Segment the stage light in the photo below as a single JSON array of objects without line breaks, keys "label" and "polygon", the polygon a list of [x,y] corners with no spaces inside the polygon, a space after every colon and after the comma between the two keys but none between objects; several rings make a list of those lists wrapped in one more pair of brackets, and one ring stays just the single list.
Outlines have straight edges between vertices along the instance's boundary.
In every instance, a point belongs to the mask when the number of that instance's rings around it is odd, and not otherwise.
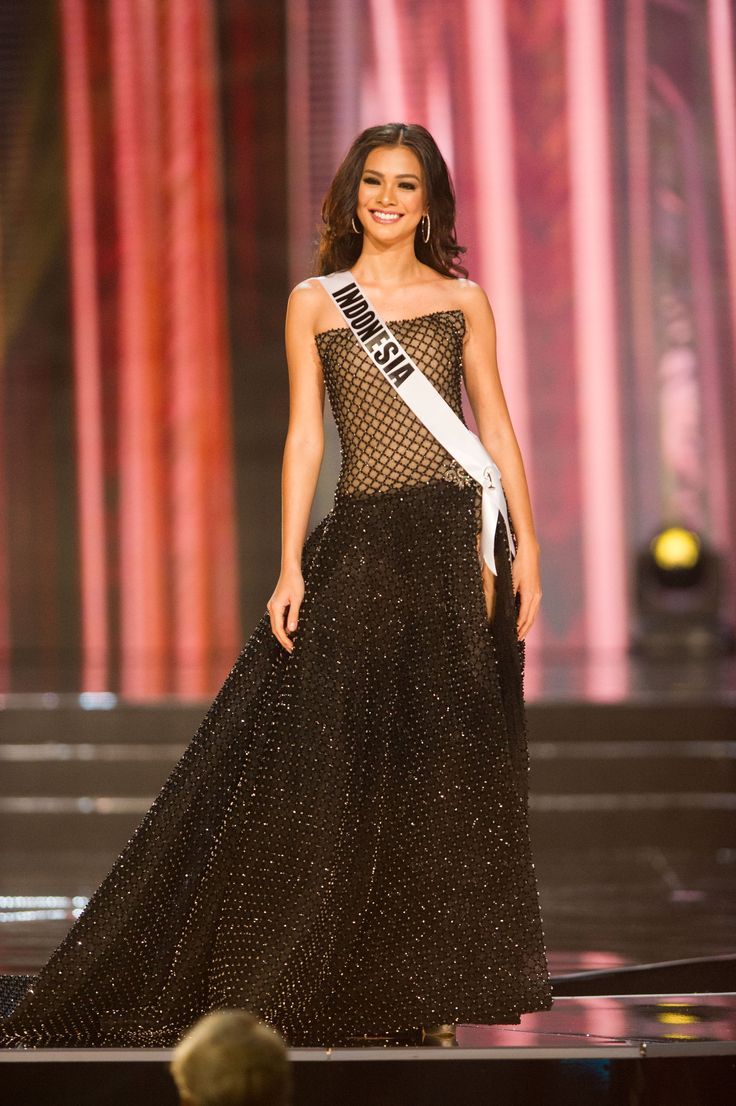
[{"label": "stage light", "polygon": [[682,527],[672,526],[655,535],[650,544],[655,561],[659,568],[665,571],[676,569],[692,569],[696,564],[700,555],[701,543],[697,534]]},{"label": "stage light", "polygon": [[656,532],[637,558],[636,573],[636,595],[639,618],[639,634],[634,644],[636,649],[652,657],[701,657],[722,654],[732,649],[733,637],[721,620],[723,570],[721,558],[695,530],[674,523]]}]

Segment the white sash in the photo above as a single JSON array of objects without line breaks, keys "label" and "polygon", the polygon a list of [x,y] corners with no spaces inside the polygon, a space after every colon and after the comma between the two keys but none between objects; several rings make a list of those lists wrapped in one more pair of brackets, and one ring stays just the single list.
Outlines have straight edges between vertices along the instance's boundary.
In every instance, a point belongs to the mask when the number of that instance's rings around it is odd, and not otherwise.
[{"label": "white sash", "polygon": [[495,535],[499,513],[505,522],[511,556],[516,554],[499,470],[479,438],[465,425],[416,364],[372,305],[349,269],[318,277],[348,323],[356,339],[385,378],[430,431],[455,459],[482,486],[482,515],[481,552],[492,573],[497,574],[494,555]]}]

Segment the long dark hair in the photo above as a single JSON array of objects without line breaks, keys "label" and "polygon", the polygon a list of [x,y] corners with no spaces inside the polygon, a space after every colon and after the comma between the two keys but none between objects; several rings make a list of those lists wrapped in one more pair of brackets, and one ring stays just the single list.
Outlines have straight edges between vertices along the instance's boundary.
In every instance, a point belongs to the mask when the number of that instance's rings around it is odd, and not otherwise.
[{"label": "long dark hair", "polygon": [[356,211],[358,189],[367,156],[373,148],[404,145],[414,152],[422,165],[431,227],[429,243],[424,243],[422,235],[422,220],[417,227],[414,245],[417,258],[443,275],[468,277],[468,270],[457,261],[458,256],[466,252],[466,247],[457,244],[455,228],[456,206],[454,189],[447,165],[432,135],[422,125],[391,123],[367,128],[355,139],[338,169],[322,203],[320,236],[313,262],[316,276],[350,268],[358,258],[362,250],[363,231],[356,235],[351,224]]}]

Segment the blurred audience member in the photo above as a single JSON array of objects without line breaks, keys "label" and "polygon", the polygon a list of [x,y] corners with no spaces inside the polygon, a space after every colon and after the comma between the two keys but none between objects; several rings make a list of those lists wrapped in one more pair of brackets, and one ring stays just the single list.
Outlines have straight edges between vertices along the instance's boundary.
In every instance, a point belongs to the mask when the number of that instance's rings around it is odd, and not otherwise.
[{"label": "blurred audience member", "polygon": [[245,1010],[224,1009],[210,1012],[191,1027],[176,1046],[171,1063],[171,1072],[178,1090],[182,1106],[287,1106],[291,1101],[291,1069],[286,1046],[279,1034]]}]

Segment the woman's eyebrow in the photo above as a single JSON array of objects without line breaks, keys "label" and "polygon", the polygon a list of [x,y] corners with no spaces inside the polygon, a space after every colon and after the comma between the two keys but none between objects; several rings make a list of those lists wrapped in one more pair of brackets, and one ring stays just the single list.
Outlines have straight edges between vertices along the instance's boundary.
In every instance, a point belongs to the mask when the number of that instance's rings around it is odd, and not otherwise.
[{"label": "woman's eyebrow", "polygon": [[[397,178],[411,177],[417,180],[421,179],[415,174],[408,173],[404,174],[397,174],[395,175]],[[379,176],[385,176],[385,174],[380,171],[371,169],[369,170],[367,169],[363,172],[372,173]]]}]

